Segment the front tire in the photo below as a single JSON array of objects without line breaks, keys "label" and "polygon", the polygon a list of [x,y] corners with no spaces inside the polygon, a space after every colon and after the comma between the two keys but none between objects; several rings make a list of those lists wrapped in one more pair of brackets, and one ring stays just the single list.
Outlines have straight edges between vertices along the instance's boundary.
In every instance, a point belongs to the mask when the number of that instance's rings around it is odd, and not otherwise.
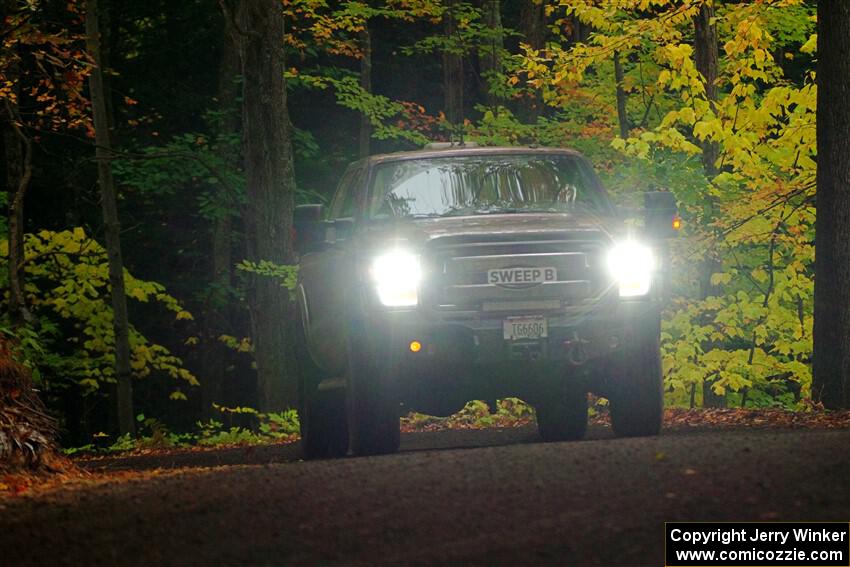
[{"label": "front tire", "polygon": [[609,397],[612,428],[616,435],[626,437],[652,436],[659,435],[663,419],[663,386],[659,334],[654,328],[650,330],[636,331],[627,355],[620,359],[611,379],[611,392]]},{"label": "front tire", "polygon": [[369,348],[368,341],[363,339],[363,334],[352,333],[349,347],[347,383],[346,387],[349,423],[350,446],[353,454],[361,456],[389,454],[398,451],[400,443],[399,405],[392,392],[389,381],[392,377],[392,364],[376,356]]},{"label": "front tire", "polygon": [[575,440],[579,440],[584,437],[587,429],[587,395],[584,390],[576,387],[568,386],[563,391],[540,403],[535,406],[539,433],[544,442],[553,442]]},{"label": "front tire", "polygon": [[298,374],[299,396],[299,416],[302,452],[304,458],[308,460],[327,458],[336,458],[345,456],[348,451],[349,437],[346,413],[346,399],[344,389],[320,390],[319,385],[323,378],[323,374],[313,361],[307,347],[303,324],[299,326],[296,332],[296,363]]}]

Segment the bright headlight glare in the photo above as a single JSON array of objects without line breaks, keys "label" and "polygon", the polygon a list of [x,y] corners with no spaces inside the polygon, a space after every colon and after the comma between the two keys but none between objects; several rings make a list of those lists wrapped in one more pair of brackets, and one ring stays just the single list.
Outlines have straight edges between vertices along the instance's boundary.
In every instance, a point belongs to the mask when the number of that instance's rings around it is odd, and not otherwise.
[{"label": "bright headlight glare", "polygon": [[418,305],[418,290],[422,275],[419,257],[409,252],[402,250],[395,250],[382,254],[374,259],[370,271],[371,278],[375,285],[378,297],[381,303],[386,306],[397,307],[409,307]]},{"label": "bright headlight glare", "polygon": [[608,254],[608,269],[618,284],[620,297],[636,297],[648,294],[651,287],[653,270],[655,270],[655,257],[652,250],[647,246],[634,241],[625,241],[616,245]]}]

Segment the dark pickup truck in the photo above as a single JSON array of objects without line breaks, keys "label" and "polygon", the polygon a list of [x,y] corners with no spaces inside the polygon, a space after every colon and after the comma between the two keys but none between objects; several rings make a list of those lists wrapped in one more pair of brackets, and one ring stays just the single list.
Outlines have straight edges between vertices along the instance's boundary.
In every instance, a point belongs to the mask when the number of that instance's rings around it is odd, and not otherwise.
[{"label": "dark pickup truck", "polygon": [[299,251],[297,351],[303,448],[306,458],[389,453],[399,449],[399,416],[410,410],[448,416],[472,399],[523,398],[535,407],[540,435],[546,442],[581,438],[586,430],[588,391],[609,398],[613,431],[624,436],[657,435],[664,413],[658,325],[668,266],[665,241],[678,227],[675,202],[669,192],[647,193],[643,228],[630,228],[610,201],[588,161],[574,150],[542,148],[449,148],[374,156],[355,163],[346,170],[330,206],[304,205],[295,208]]}]

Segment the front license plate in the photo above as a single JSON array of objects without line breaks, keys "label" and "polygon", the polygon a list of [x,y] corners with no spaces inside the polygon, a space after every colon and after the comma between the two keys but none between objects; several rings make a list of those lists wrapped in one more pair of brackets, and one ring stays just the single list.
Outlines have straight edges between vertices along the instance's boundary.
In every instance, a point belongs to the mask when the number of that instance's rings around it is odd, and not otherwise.
[{"label": "front license plate", "polygon": [[520,317],[509,317],[503,321],[503,332],[505,340],[540,339],[548,337],[548,326],[547,319],[543,316],[524,316]]}]

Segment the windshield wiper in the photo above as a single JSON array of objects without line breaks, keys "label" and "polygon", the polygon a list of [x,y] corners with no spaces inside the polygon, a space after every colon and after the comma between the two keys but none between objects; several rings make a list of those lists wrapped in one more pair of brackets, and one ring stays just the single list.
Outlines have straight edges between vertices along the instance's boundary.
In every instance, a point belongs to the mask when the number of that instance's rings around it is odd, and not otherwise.
[{"label": "windshield wiper", "polygon": [[443,217],[445,215],[440,213],[433,212],[431,213],[410,213],[403,215],[398,218],[414,219],[437,218]]},{"label": "windshield wiper", "polygon": [[445,217],[452,216],[480,215],[497,214],[506,214],[519,213],[523,212],[523,209],[512,207],[464,207],[460,208],[452,209],[440,215]]},{"label": "windshield wiper", "polygon": [[532,213],[562,214],[572,212],[586,208],[576,204],[573,204],[567,209],[536,207],[532,208],[499,206],[465,207],[452,208],[442,213],[430,212],[432,213],[411,213],[403,215],[399,218],[419,219],[453,217],[460,216],[495,215],[502,214],[517,214]]},{"label": "windshield wiper", "polygon": [[537,208],[515,207],[491,207],[487,208],[467,209],[462,210],[452,211],[443,215],[444,216],[479,215],[504,214],[548,213],[555,214],[561,214],[572,211],[568,210],[564,210],[555,208]]}]

